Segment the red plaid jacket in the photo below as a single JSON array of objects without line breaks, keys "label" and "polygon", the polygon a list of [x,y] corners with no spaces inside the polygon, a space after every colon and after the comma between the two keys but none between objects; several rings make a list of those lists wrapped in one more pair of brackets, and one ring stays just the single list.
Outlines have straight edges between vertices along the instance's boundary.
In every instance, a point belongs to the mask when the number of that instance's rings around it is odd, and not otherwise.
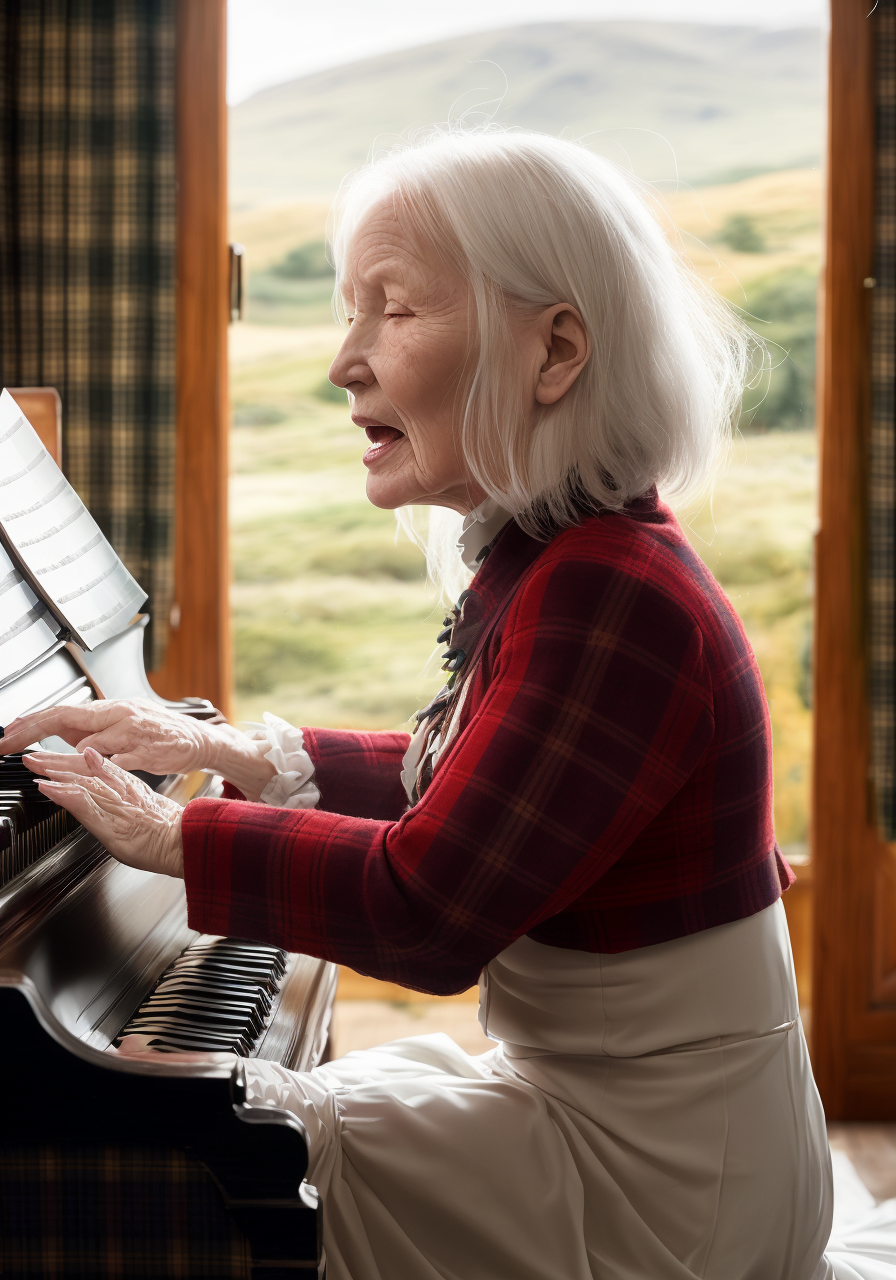
[{"label": "red plaid jacket", "polygon": [[759,670],[734,609],[685,538],[670,510],[650,494],[622,514],[600,514],[542,544],[511,523],[502,530],[472,585],[485,618],[500,614],[470,679],[459,727],[420,802],[408,809],[398,774],[408,735],[305,729],[323,800],[318,810],[284,810],[233,800],[195,800],[186,807],[183,826],[189,923],[201,931],[259,939],[349,965],[360,972],[443,995],[472,986],[487,962],[522,934],[552,946],[613,953],[653,944],[751,915],[775,901],[794,878],[773,840],[771,734]]}]

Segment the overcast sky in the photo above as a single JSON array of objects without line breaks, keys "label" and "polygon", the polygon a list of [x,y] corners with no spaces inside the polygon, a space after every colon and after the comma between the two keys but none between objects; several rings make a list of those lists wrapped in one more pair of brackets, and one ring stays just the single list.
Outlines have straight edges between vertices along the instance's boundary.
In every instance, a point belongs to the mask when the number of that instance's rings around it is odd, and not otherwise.
[{"label": "overcast sky", "polygon": [[547,10],[552,21],[573,18],[596,20],[671,20],[783,27],[821,24],[827,21],[827,0],[560,0],[546,7],[545,0],[376,0],[341,0],[313,3],[306,0],[228,0],[228,99],[233,104],[268,86],[340,63],[473,31],[545,20]]}]

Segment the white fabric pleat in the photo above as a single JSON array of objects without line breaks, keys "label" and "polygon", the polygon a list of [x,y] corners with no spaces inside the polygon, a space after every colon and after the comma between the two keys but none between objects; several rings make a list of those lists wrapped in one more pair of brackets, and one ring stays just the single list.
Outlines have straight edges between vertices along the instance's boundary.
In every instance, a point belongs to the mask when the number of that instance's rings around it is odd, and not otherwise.
[{"label": "white fabric pleat", "polygon": [[784,910],[779,903],[745,920],[618,956],[566,951],[521,938],[487,967],[481,983],[480,1020],[501,1046],[479,1058],[468,1057],[446,1036],[423,1036],[352,1054],[302,1075],[256,1060],[247,1064],[250,1091],[296,1113],[307,1129],[311,1159],[308,1176],[323,1198],[328,1280],[691,1280],[896,1280],[896,1216],[893,1205],[876,1207],[858,1191],[841,1159],[836,1168],[845,1195],[831,1240],[832,1181],[824,1121],[800,1024]]}]

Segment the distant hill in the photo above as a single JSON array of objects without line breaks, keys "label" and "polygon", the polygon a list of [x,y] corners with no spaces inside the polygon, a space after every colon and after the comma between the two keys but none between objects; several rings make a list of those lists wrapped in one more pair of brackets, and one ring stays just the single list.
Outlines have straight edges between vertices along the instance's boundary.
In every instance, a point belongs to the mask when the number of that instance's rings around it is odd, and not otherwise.
[{"label": "distant hill", "polygon": [[818,29],[767,30],[719,25],[569,21],[528,25],[463,36],[348,64],[264,90],[230,110],[231,204],[243,208],[286,201],[330,200],[343,174],[365,161],[373,145],[388,146],[407,130],[459,117],[468,109],[480,120],[483,105],[499,122],[587,140],[589,145],[653,181],[674,180],[676,158],[679,176],[687,184],[722,182],[752,173],[818,165],[823,127],[822,35]]}]

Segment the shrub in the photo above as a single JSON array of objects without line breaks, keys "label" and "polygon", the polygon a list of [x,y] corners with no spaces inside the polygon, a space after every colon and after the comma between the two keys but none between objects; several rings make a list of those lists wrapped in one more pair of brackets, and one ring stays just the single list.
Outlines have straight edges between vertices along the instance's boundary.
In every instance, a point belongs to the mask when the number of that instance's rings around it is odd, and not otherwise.
[{"label": "shrub", "polygon": [[317,279],[330,278],[335,274],[327,257],[325,244],[320,241],[311,241],[288,252],[284,258],[269,268],[272,274],[288,279]]},{"label": "shrub", "polygon": [[817,276],[804,268],[794,268],[757,281],[750,287],[746,304],[746,320],[767,345],[772,368],[758,379],[758,385],[746,390],[742,426],[765,429],[794,429],[814,426],[815,407],[816,327]]},{"label": "shrub", "polygon": [[719,232],[719,238],[732,249],[738,252],[753,253],[762,253],[765,249],[765,241],[756,227],[754,220],[750,215],[743,213],[736,213],[729,216]]}]

